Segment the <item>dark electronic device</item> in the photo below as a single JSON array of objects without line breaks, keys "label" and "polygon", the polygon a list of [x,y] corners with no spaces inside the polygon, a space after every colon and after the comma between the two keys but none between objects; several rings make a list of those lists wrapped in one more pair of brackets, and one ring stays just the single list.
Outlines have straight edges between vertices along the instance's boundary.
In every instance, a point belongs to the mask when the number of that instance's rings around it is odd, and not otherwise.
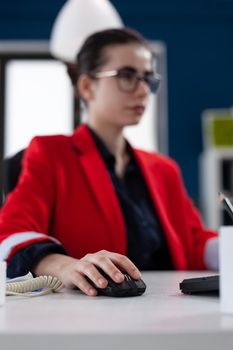
[{"label": "dark electronic device", "polygon": [[89,283],[97,290],[99,296],[100,295],[114,297],[123,297],[138,296],[142,295],[145,291],[146,289],[146,285],[143,281],[142,279],[136,280],[131,277],[127,274],[124,274],[124,281],[120,283],[117,283],[110,278],[105,272],[99,269],[98,269],[102,276],[108,281],[108,285],[104,288],[100,288],[94,284],[95,283],[88,278],[87,278]]},{"label": "dark electronic device", "polygon": [[202,277],[196,278],[184,279],[180,284],[180,290],[185,294],[190,294],[215,295],[219,295],[219,275],[215,275],[213,276]]}]

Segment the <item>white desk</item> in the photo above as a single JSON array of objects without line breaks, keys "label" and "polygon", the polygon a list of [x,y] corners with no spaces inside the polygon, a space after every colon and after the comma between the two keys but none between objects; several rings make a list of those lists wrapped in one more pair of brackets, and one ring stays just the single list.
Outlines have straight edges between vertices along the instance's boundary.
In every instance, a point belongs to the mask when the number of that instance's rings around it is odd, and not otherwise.
[{"label": "white desk", "polygon": [[10,350],[16,349],[29,350],[69,350],[73,349],[114,350],[124,349],[128,350],[161,349],[193,350],[208,349],[213,350],[218,349],[227,350],[233,350],[233,316],[222,315],[219,310],[219,299],[215,297],[207,297],[182,295],[179,291],[178,284],[183,278],[194,277],[204,275],[204,272],[165,272],[143,273],[143,278],[147,285],[147,290],[145,296],[126,298],[88,297],[76,291],[65,291],[55,294],[33,298],[19,297],[7,297],[6,304],[0,308],[0,348]]}]

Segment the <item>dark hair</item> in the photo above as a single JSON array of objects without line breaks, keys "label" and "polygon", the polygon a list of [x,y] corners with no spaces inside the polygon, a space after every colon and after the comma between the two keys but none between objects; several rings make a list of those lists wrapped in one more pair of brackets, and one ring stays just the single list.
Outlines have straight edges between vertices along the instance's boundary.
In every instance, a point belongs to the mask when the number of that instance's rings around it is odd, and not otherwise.
[{"label": "dark hair", "polygon": [[77,56],[77,81],[81,74],[86,74],[95,72],[101,66],[107,62],[107,58],[104,52],[106,48],[110,46],[134,43],[144,46],[150,50],[149,46],[145,39],[137,32],[130,29],[123,28],[121,29],[109,29],[97,32],[89,36],[83,44]]}]

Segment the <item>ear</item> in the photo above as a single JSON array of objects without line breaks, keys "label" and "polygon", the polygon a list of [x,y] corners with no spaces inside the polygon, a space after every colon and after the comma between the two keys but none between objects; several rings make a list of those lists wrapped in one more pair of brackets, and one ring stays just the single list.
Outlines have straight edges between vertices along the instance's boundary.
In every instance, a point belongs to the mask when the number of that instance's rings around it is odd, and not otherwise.
[{"label": "ear", "polygon": [[84,74],[82,75],[81,75],[77,83],[76,89],[78,89],[78,92],[84,101],[89,102],[93,97],[93,81],[88,75]]}]

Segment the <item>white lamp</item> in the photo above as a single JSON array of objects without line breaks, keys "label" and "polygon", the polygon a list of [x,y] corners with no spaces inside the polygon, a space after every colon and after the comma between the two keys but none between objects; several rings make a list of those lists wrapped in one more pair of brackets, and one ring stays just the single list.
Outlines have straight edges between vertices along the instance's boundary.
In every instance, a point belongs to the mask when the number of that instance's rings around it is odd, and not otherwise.
[{"label": "white lamp", "polygon": [[55,57],[66,62],[72,63],[76,63],[76,56],[82,44],[86,38],[88,36],[96,31],[103,30],[109,28],[116,28],[123,27],[123,23],[119,15],[111,3],[107,0],[68,0],[60,11],[56,19],[52,30],[50,44],[50,51]]}]

